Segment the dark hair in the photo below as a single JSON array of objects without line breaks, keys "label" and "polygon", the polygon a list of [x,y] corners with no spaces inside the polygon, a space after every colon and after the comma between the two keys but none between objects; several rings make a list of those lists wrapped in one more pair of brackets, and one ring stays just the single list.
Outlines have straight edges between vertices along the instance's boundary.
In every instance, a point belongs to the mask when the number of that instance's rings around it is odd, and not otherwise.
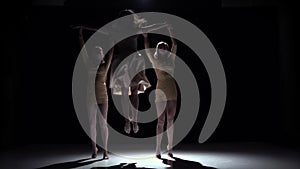
[{"label": "dark hair", "polygon": [[158,49],[162,47],[164,48],[164,50],[170,51],[169,48],[169,46],[166,42],[162,41],[158,43],[157,42],[156,49],[156,50],[154,54],[154,58],[156,58],[157,60],[158,56]]}]

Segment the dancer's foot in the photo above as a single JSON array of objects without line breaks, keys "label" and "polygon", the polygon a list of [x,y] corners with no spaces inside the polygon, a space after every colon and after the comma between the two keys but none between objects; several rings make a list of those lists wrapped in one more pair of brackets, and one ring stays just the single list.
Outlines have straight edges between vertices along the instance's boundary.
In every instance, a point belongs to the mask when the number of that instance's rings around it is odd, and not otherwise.
[{"label": "dancer's foot", "polygon": [[137,122],[133,122],[133,129],[134,133],[137,133],[139,131],[139,127]]},{"label": "dancer's foot", "polygon": [[160,147],[156,147],[156,157],[159,159],[161,159],[161,154],[160,151],[161,153],[161,148]]},{"label": "dancer's foot", "polygon": [[97,156],[98,155],[93,153],[91,157],[92,158],[96,158]]},{"label": "dancer's foot", "polygon": [[124,131],[128,134],[130,133],[131,129],[130,121],[127,119],[125,121]]},{"label": "dancer's foot", "polygon": [[104,161],[105,159],[109,159],[108,154],[108,153],[109,152],[105,151],[103,153],[103,157]]},{"label": "dancer's foot", "polygon": [[91,158],[96,158],[97,156],[98,148],[95,148],[92,154]]},{"label": "dancer's foot", "polygon": [[172,158],[173,158],[173,155],[172,150],[169,146],[168,144],[167,146],[168,156]]}]

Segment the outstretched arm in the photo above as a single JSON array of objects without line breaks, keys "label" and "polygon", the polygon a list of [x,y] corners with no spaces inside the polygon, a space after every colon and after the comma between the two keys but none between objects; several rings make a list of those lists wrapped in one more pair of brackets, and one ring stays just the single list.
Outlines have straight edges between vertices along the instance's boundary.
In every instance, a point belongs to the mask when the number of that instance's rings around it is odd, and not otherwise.
[{"label": "outstretched arm", "polygon": [[149,46],[148,34],[146,33],[143,34],[144,38],[144,45],[146,54],[150,61],[153,62],[154,60],[154,58],[149,48],[151,47],[149,47],[150,45]]},{"label": "outstretched arm", "polygon": [[85,26],[70,26],[74,29],[82,29],[96,32],[101,33],[105,35],[109,35],[109,33],[105,31],[97,29],[98,28],[94,28]]},{"label": "outstretched arm", "polygon": [[164,23],[157,23],[155,24],[143,26],[140,27],[141,29],[139,33],[147,33],[152,32],[156,30],[158,30],[164,28],[168,26],[168,24]]}]

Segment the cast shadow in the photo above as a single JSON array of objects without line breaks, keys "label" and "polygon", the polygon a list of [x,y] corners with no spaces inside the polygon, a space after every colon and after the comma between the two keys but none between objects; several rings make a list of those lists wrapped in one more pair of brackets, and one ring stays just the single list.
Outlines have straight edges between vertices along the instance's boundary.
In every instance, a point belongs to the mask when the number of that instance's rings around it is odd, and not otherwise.
[{"label": "cast shadow", "polygon": [[[175,157],[172,158],[175,160],[175,161],[162,158],[161,159],[164,164],[169,165],[169,167],[165,167],[163,168],[170,169],[181,169],[185,168],[190,169],[218,169],[213,167],[204,166],[198,162],[192,161],[190,161],[182,159]],[[107,167],[94,167],[90,169],[151,169],[153,168],[137,167],[136,167],[135,163],[119,163],[121,164]]]},{"label": "cast shadow", "polygon": [[120,163],[120,164],[112,166],[106,167],[94,167],[90,169],[156,169],[154,168],[149,168],[141,167],[143,168],[138,167],[137,168],[135,164],[137,163]]},{"label": "cast shadow", "polygon": [[86,158],[84,159],[83,159],[72,161],[59,163],[53,164],[46,166],[38,168],[36,169],[66,169],[75,168],[91,164],[95,162],[98,162],[104,160],[104,159],[93,160],[91,161],[85,161],[90,159],[92,158]]},{"label": "cast shadow", "polygon": [[169,165],[171,166],[166,168],[175,169],[181,169],[185,168],[192,169],[218,169],[213,167],[204,166],[200,163],[198,162],[186,160],[185,160],[177,157],[173,157],[173,158],[175,161],[162,158],[161,159],[164,164]]}]

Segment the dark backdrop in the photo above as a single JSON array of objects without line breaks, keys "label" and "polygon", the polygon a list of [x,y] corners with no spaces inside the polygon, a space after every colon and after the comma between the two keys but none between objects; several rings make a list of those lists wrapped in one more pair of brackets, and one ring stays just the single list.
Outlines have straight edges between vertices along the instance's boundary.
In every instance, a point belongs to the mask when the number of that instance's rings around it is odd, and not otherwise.
[{"label": "dark backdrop", "polygon": [[[152,11],[170,13],[186,19],[196,25],[204,32],[214,45],[223,63],[227,79],[228,93],[226,106],[223,117],[217,129],[208,142],[237,141],[257,141],[295,144],[298,140],[298,133],[299,122],[296,105],[296,73],[296,24],[295,9],[292,4],[276,1],[257,1],[207,0],[198,2],[190,1],[125,1],[85,1],[81,0],[69,1],[63,1],[57,0],[50,3],[41,3],[35,0],[31,3],[15,4],[11,2],[4,4],[10,11],[3,14],[4,18],[3,35],[5,43],[1,58],[1,96],[3,100],[1,108],[1,146],[21,144],[40,143],[85,143],[89,141],[78,121],[72,104],[72,73],[79,51],[77,31],[70,29],[70,25],[87,25],[99,27],[116,18],[119,10],[132,7],[136,12]],[[178,55],[188,63],[197,79],[200,89],[201,97],[201,105],[196,124],[183,142],[196,143],[201,129],[205,120],[209,106],[210,88],[206,71],[202,64],[188,47],[179,42]],[[122,119],[115,120],[117,114],[110,105],[109,123],[122,130],[123,126]],[[154,133],[155,127],[144,125],[144,131]],[[147,93],[140,97],[146,102]],[[150,105],[145,104],[141,109],[145,109]],[[153,36],[155,43],[158,39]],[[143,137],[142,133],[137,137]]]}]

